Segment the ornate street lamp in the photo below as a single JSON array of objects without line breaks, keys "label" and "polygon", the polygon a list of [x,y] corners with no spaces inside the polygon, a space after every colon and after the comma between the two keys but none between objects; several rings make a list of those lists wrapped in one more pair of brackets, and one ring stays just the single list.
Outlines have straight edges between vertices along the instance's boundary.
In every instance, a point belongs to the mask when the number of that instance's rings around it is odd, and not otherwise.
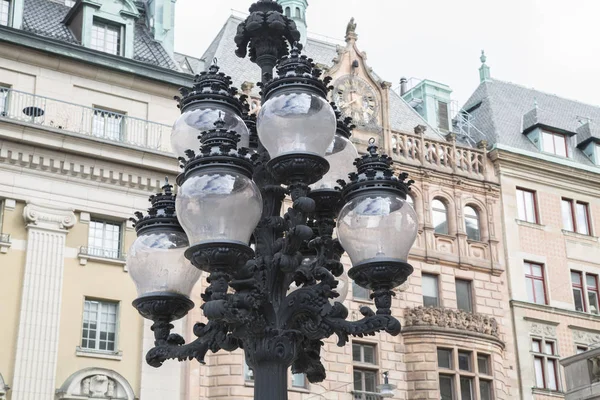
[{"label": "ornate street lamp", "polygon": [[[405,282],[413,269],[407,262],[408,252],[417,235],[416,215],[405,199],[411,183],[405,174],[395,175],[390,157],[379,154],[373,142],[366,155],[359,158],[349,138],[352,125],[338,116],[326,101],[329,79],[321,80],[321,73],[293,42],[300,40],[293,21],[283,15],[281,6],[271,0],[261,0],[250,7],[250,15],[237,30],[238,56],[247,54],[262,68],[263,105],[256,121],[257,139],[253,119],[242,113],[248,109],[215,65],[197,81],[214,80],[205,90],[182,91],[182,116],[175,125],[172,139],[183,171],[178,178],[178,194],[175,200],[170,186],[153,198],[148,217],[138,213],[135,222],[139,237],[131,249],[129,263],[140,296],[133,303],[143,317],[153,320],[155,347],[146,354],[146,361],[157,368],[167,359],[195,359],[203,364],[208,351],[243,349],[255,379],[255,400],[287,400],[287,371],[305,374],[310,382],[320,382],[327,376],[320,360],[321,340],[337,334],[339,347],[345,345],[350,336],[372,335],[381,330],[397,336],[402,326],[391,314],[392,289]],[[373,291],[377,312],[363,306],[361,320],[347,321],[348,309],[339,302],[340,277],[347,279],[340,257],[347,251],[354,266],[347,272],[356,284]],[[209,274],[201,308],[209,323],[197,323],[194,328],[196,339],[188,343],[172,331],[171,321],[182,317],[194,306],[187,296],[201,269]],[[194,110],[217,110],[210,127],[195,123]],[[289,194],[293,206],[281,217],[282,202]],[[338,181],[342,188],[335,187],[335,180],[348,176],[348,182]],[[256,151],[245,148],[249,136]],[[214,91],[218,96],[220,108],[215,105]],[[237,116],[248,123],[241,128]],[[336,220],[339,240],[334,238]]]}]

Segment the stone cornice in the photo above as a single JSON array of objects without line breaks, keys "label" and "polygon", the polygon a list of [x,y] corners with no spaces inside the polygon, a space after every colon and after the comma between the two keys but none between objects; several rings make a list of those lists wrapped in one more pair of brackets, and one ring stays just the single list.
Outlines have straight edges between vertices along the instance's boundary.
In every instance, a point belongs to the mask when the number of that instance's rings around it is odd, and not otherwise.
[{"label": "stone cornice", "polygon": [[580,192],[596,196],[600,195],[600,168],[582,165],[569,160],[551,161],[541,157],[537,157],[534,153],[518,151],[518,149],[504,148],[497,148],[488,154],[490,158],[496,165],[502,174],[518,178],[536,181],[549,186],[560,188],[573,188]]},{"label": "stone cornice", "polygon": [[62,230],[66,231],[74,226],[77,220],[73,210],[71,209],[64,209],[43,205],[28,203],[24,209],[23,216],[28,228],[33,227],[52,230]]},{"label": "stone cornice", "polygon": [[[575,317],[579,318],[583,320],[587,320],[596,322],[600,322],[600,315],[585,313],[577,311],[559,308],[551,306],[532,303],[522,301],[518,300],[510,300],[511,307],[516,307],[539,311],[559,315],[571,317]],[[546,321],[544,323],[548,324],[552,321]]]},{"label": "stone cornice", "polygon": [[129,74],[133,74],[140,77],[177,86],[191,86],[193,79],[192,75],[156,66],[131,59],[97,51],[79,45],[37,35],[29,32],[0,25],[0,42],[9,43],[19,47],[24,47],[85,63],[95,65]]},{"label": "stone cornice", "polygon": [[402,335],[405,339],[411,336],[422,336],[426,334],[430,334],[438,336],[445,336],[450,338],[467,336],[471,339],[477,339],[494,344],[503,350],[505,347],[505,342],[494,336],[470,331],[466,331],[453,328],[446,328],[434,326],[404,326],[402,330]]}]

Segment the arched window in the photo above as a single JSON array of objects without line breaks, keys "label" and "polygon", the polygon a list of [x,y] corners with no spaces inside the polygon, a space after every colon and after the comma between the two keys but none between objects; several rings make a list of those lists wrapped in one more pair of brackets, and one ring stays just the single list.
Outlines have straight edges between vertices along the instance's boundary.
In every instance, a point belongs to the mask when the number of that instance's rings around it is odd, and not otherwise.
[{"label": "arched window", "polygon": [[302,16],[301,11],[299,7],[296,7],[295,13],[295,17],[299,19],[303,17]]},{"label": "arched window", "polygon": [[449,234],[448,225],[448,214],[446,206],[443,202],[438,199],[434,199],[432,203],[432,217],[435,233],[444,234]]},{"label": "arched window", "polygon": [[469,240],[480,241],[481,239],[481,231],[480,227],[479,214],[474,208],[470,206],[466,206],[464,209],[464,217],[466,233]]},{"label": "arched window", "polygon": [[286,7],[285,10],[285,16],[287,17],[291,17],[291,12],[290,7]]}]

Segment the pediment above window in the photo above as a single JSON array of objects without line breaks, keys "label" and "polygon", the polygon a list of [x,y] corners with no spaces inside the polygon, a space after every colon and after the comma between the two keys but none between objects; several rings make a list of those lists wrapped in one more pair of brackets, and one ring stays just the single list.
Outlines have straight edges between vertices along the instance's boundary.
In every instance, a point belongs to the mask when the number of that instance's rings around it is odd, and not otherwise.
[{"label": "pediment above window", "polygon": [[56,393],[56,400],[94,399],[103,400],[135,400],[134,392],[131,386],[124,377],[114,371],[101,368],[88,368],[78,371],[70,376]]}]

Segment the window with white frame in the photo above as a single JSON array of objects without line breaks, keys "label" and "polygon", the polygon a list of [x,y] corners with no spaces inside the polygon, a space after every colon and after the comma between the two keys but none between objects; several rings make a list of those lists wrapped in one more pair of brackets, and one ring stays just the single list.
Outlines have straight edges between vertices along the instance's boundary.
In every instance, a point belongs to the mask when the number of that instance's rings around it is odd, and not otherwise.
[{"label": "window with white frame", "polygon": [[248,365],[244,355],[243,366],[244,380],[247,382],[253,382],[254,380],[254,376],[253,371]]},{"label": "window with white frame", "polygon": [[8,114],[9,100],[10,89],[9,87],[0,85],[0,116],[5,116]]},{"label": "window with white frame", "polygon": [[353,382],[354,388],[353,395],[354,400],[372,400],[378,398],[372,396],[377,396],[377,388],[378,366],[376,358],[376,345],[356,343],[352,343],[353,367]]},{"label": "window with white frame", "polygon": [[358,285],[353,281],[352,284],[352,289],[353,299],[364,300],[370,300],[370,291]]},{"label": "window with white frame", "polygon": [[563,198],[561,201],[561,209],[563,225],[563,229],[568,231],[575,232],[585,235],[591,235],[589,209],[589,205],[586,203]]},{"label": "window with white frame", "polygon": [[11,0],[0,0],[0,25],[7,26],[9,25],[11,9]]},{"label": "window with white frame", "polygon": [[468,239],[475,241],[480,241],[481,239],[480,221],[479,214],[472,206],[466,206],[464,209],[464,218],[466,234]]},{"label": "window with white frame", "polygon": [[455,282],[457,301],[457,308],[464,311],[471,312],[473,311],[472,290],[472,286],[471,281],[459,279],[456,279]]},{"label": "window with white frame", "polygon": [[544,152],[553,154],[564,157],[567,157],[568,153],[567,140],[567,136],[559,133],[546,131],[542,131],[540,136],[541,138],[541,150]]},{"label": "window with white frame", "polygon": [[109,24],[98,20],[93,21],[90,47],[93,49],[116,55],[121,55],[121,32],[122,28],[121,26]]},{"label": "window with white frame", "polygon": [[449,234],[448,223],[447,207],[442,201],[438,199],[434,199],[432,203],[432,219],[435,233],[444,234]]},{"label": "window with white frame", "polygon": [[491,361],[490,355],[469,350],[438,348],[437,350],[439,383],[440,395],[440,400],[492,400],[493,396],[493,381]]},{"label": "window with white frame", "polygon": [[575,310],[583,312],[587,312],[595,314],[599,314],[599,300],[598,275],[576,271],[571,271],[571,279]]},{"label": "window with white frame", "polygon": [[122,113],[95,108],[94,107],[92,121],[92,135],[112,140],[121,141],[123,138],[123,128],[125,117],[126,116]]},{"label": "window with white frame", "polygon": [[86,299],[84,307],[81,348],[89,350],[112,352],[116,351],[116,343],[118,303],[105,301]]},{"label": "window with white frame", "polygon": [[97,219],[92,219],[89,224],[88,247],[88,255],[114,259],[118,259],[122,256],[121,252],[122,242],[122,224],[114,222]]},{"label": "window with white frame", "polygon": [[438,276],[436,275],[422,273],[422,283],[423,305],[426,307],[436,307],[440,306],[439,295]]},{"label": "window with white frame", "polygon": [[306,375],[303,373],[300,373],[296,374],[292,374],[292,387],[297,388],[304,388],[304,390],[307,386],[307,382]]},{"label": "window with white frame", "polygon": [[535,380],[535,384],[537,388],[547,389],[556,391],[559,390],[558,367],[558,362],[559,358],[556,347],[556,342],[551,340],[541,339],[532,339],[532,351],[534,362]]}]

